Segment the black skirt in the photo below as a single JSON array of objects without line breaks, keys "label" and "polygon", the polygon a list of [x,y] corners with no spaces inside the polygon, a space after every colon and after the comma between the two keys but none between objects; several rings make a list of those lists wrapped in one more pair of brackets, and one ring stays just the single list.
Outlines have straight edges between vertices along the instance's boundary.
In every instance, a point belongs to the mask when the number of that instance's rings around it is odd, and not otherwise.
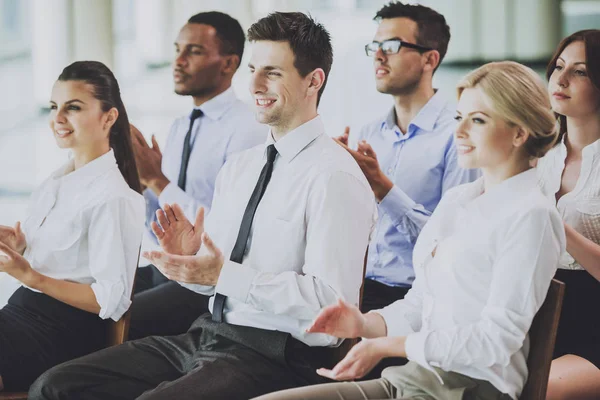
[{"label": "black skirt", "polygon": [[4,308],[0,309],[0,372],[6,391],[27,391],[30,385],[46,370],[61,363],[90,353],[103,347],[106,339],[106,324],[98,315],[75,308],[44,294],[21,287],[13,294]]},{"label": "black skirt", "polygon": [[569,354],[581,357],[593,363],[596,367],[600,368],[600,282],[586,271],[582,270],[573,270],[559,269],[554,278],[565,283],[565,293],[558,330],[557,340],[554,353],[554,358]]}]

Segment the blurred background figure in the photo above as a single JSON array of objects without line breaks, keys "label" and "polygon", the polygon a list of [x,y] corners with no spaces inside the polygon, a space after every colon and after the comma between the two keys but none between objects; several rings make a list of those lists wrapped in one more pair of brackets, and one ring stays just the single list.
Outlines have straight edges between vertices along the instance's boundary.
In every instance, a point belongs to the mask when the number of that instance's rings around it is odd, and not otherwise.
[{"label": "blurred background figure", "polygon": [[[188,98],[173,93],[171,62],[174,38],[190,16],[199,12],[215,10],[224,12],[239,20],[244,30],[254,21],[272,11],[306,11],[323,23],[332,34],[334,61],[326,92],[320,106],[327,132],[338,136],[347,124],[356,131],[370,120],[392,106],[391,98],[376,91],[371,59],[364,56],[364,43],[370,42],[377,25],[371,18],[387,1],[381,0],[140,0],[0,0],[0,153],[0,224],[9,225],[25,216],[31,192],[52,170],[65,162],[68,153],[55,148],[46,127],[47,98],[56,77],[65,66],[76,60],[96,60],[104,62],[114,71],[121,85],[123,98],[131,119],[148,140],[153,133],[162,149],[174,118],[190,111]],[[457,81],[468,71],[487,61],[512,59],[532,65],[541,75],[561,38],[581,29],[598,27],[600,16],[600,0],[515,0],[495,1],[473,0],[426,0],[419,3],[432,7],[445,16],[452,32],[452,39],[443,65],[434,77],[434,86],[446,91],[452,91]],[[247,57],[233,80],[234,91],[244,101],[249,102]],[[0,306],[9,297],[11,284],[5,274],[0,274]]]}]

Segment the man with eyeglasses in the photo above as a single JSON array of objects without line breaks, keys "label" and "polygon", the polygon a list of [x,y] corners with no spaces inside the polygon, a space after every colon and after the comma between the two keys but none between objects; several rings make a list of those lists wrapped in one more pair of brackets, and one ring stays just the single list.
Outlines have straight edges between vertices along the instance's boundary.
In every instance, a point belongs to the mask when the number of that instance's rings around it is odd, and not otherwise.
[{"label": "man with eyeglasses", "polygon": [[433,88],[432,77],[445,55],[450,37],[449,28],[443,16],[426,6],[404,4],[398,1],[390,3],[377,12],[374,19],[380,23],[373,41],[365,46],[367,56],[373,57],[377,91],[392,95],[395,105],[386,115],[363,127],[352,142],[358,142],[358,148],[354,150],[348,147],[349,127],[338,140],[356,160],[369,181],[378,202],[379,219],[369,247],[362,308],[363,312],[384,307],[405,296],[414,279],[412,260],[413,247],[417,237],[446,190],[454,186],[474,180],[478,175],[477,171],[460,169],[456,162],[456,150],[453,143],[454,115],[440,92]]}]

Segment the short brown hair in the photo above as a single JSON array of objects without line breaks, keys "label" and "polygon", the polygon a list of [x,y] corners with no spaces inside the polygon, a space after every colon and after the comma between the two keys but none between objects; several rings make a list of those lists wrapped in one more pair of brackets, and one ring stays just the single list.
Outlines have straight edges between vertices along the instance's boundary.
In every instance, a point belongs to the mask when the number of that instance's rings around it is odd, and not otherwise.
[{"label": "short brown hair", "polygon": [[318,105],[326,84],[333,60],[333,52],[329,33],[322,24],[318,23],[311,17],[299,12],[274,12],[252,24],[248,31],[248,40],[252,42],[259,41],[283,41],[288,42],[294,55],[294,66],[303,78],[315,69],[320,68],[324,71],[325,81],[318,94],[317,105]]},{"label": "short brown hair", "polygon": [[440,56],[438,68],[446,54],[451,35],[450,30],[443,15],[428,7],[421,5],[417,5],[405,4],[400,1],[392,1],[380,9],[373,19],[379,22],[383,19],[399,18],[403,17],[413,20],[417,25],[418,30],[416,38],[417,44],[421,46],[436,50]]},{"label": "short brown hair", "polygon": [[[576,41],[581,41],[584,43],[586,60],[585,61],[587,68],[587,74],[590,80],[595,87],[600,91],[600,30],[596,29],[589,29],[576,32],[565,38],[560,42],[547,67],[546,74],[547,81],[549,80],[556,67],[557,60],[567,46]],[[555,113],[557,119],[559,124],[559,139],[560,141],[566,132],[566,117],[562,115]]]}]

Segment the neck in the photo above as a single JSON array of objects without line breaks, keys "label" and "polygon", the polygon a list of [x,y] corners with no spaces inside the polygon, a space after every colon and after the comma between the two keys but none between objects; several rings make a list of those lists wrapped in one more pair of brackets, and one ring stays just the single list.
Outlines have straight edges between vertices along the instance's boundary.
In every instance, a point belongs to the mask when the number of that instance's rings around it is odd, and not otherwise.
[{"label": "neck", "polygon": [[407,133],[408,126],[414,118],[435,93],[430,80],[428,83],[424,83],[418,86],[417,90],[409,94],[395,95],[394,97],[396,121],[395,121],[397,125],[403,133]]},{"label": "neck", "polygon": [[88,163],[96,159],[109,152],[110,148],[109,144],[107,143],[104,145],[95,145],[88,149],[83,150],[73,149],[72,151],[74,163],[74,169],[76,170],[82,167]]},{"label": "neck", "polygon": [[297,112],[294,117],[285,123],[281,123],[276,125],[271,125],[271,131],[274,139],[277,141],[284,137],[288,133],[292,131],[300,126],[313,119],[318,115],[316,107],[307,109],[303,112]]},{"label": "neck", "polygon": [[567,132],[566,143],[568,152],[573,152],[579,155],[583,149],[583,148],[599,139],[600,139],[600,114],[595,114],[592,116],[587,116],[584,118],[575,118],[567,117]]},{"label": "neck", "polygon": [[483,168],[481,169],[484,181],[484,189],[486,192],[495,186],[512,177],[528,170],[531,168],[529,159],[525,158],[519,162],[511,163],[493,168]]},{"label": "neck", "polygon": [[205,93],[192,96],[195,107],[198,107],[217,96],[224,92],[231,87],[231,80],[225,82],[210,93]]}]

